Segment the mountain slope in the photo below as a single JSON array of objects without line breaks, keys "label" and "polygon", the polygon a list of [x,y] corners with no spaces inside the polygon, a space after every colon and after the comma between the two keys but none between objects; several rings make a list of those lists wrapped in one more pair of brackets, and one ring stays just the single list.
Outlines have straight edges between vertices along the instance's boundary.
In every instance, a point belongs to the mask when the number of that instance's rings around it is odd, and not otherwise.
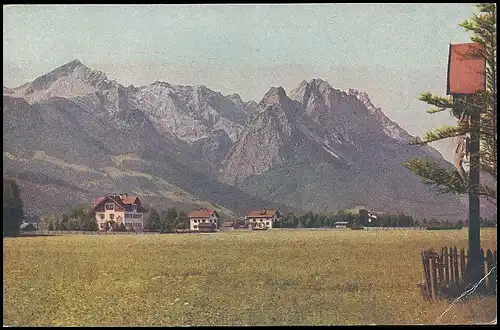
[{"label": "mountain slope", "polygon": [[[184,203],[184,209],[201,205],[216,206],[225,213],[245,212],[248,207],[280,207],[251,196],[232,187],[218,182],[212,174],[211,165],[198,155],[197,149],[171,133],[157,130],[148,112],[135,107],[135,87],[126,88],[112,81],[107,81],[104,74],[92,73],[78,61],[74,61],[16,89],[4,89],[3,107],[4,151],[4,175],[18,178],[28,201],[39,200],[37,192],[52,191],[54,197],[42,203],[27,201],[27,210],[38,213],[44,210],[56,211],[64,205],[90,200],[95,195],[124,191],[138,191],[147,201],[149,197],[164,198],[158,206],[165,207],[164,202]],[[212,135],[217,137],[220,133],[216,132]]]},{"label": "mountain slope", "polygon": [[[371,104],[366,95],[352,90],[345,92],[333,89],[329,84],[319,79],[315,79],[310,82],[303,82],[287,97],[282,89],[277,94],[275,88],[269,91],[273,98],[265,97],[259,104],[258,114],[250,122],[223,163],[220,175],[222,181],[231,183],[248,192],[276,202],[291,205],[301,209],[309,209],[326,212],[362,205],[371,209],[407,213],[420,217],[440,216],[453,219],[464,215],[464,205],[454,196],[436,196],[420,183],[419,179],[400,165],[407,157],[418,156],[435,158],[444,164],[446,163],[433,148],[409,146],[410,135]],[[280,115],[271,116],[272,112]]]},{"label": "mountain slope", "polygon": [[[123,86],[75,60],[17,88],[4,87],[3,125],[4,131],[4,174],[18,179],[32,212],[53,211],[95,196],[113,192],[136,192],[161,209],[167,203],[186,209],[203,205],[218,208],[223,214],[243,213],[253,208],[279,208],[283,210],[329,212],[362,205],[376,211],[403,212],[419,217],[439,217],[456,220],[465,218],[465,206],[454,196],[437,196],[420,183],[419,179],[401,166],[401,162],[412,156],[429,157],[451,167],[434,148],[409,146],[411,136],[371,103],[366,94],[355,90],[339,91],[320,79],[302,82],[289,95],[280,87],[272,87],[259,103],[253,101],[243,102],[237,94],[223,95],[204,86],[182,86],[159,82],[146,86]],[[43,198],[44,191],[50,192],[55,198]]]}]

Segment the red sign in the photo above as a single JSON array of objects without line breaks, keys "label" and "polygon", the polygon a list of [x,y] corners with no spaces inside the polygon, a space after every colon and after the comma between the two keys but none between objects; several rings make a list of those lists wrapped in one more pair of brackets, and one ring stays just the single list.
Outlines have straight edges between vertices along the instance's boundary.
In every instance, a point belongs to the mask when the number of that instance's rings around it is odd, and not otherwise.
[{"label": "red sign", "polygon": [[463,44],[450,44],[448,70],[447,95],[464,94],[473,94],[479,91],[485,90],[486,86],[486,75],[485,77],[486,62],[484,57],[478,54],[484,53],[484,46],[478,43],[465,43]]}]

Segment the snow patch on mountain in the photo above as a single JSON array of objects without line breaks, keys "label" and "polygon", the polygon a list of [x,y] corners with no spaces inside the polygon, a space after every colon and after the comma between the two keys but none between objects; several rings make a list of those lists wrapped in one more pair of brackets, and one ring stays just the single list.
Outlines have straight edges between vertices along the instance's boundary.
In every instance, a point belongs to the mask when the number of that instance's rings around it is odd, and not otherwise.
[{"label": "snow patch on mountain", "polygon": [[12,96],[23,98],[30,103],[38,102],[48,100],[54,97],[71,98],[96,92],[100,90],[106,90],[112,88],[118,88],[118,84],[113,81],[109,81],[103,72],[90,69],[77,60],[74,60],[30,82],[13,89]]},{"label": "snow patch on mountain", "polygon": [[[137,107],[142,109],[149,114],[152,121],[159,130],[163,131],[167,131],[179,137],[180,139],[190,143],[210,136],[216,131],[223,129],[234,143],[242,130],[242,126],[225,117],[214,107],[209,103],[212,98],[223,98],[223,96],[210,90],[204,86],[192,86],[172,85],[162,82],[156,82],[151,85],[140,87],[133,97],[132,101]],[[240,98],[233,96],[229,97],[236,103],[235,108],[238,104],[243,108],[243,103]]]},{"label": "snow patch on mountain", "polygon": [[399,125],[388,118],[379,107],[375,107],[372,103],[367,93],[358,91],[354,89],[349,89],[347,92],[348,95],[352,95],[356,97],[366,108],[374,117],[382,125],[384,133],[401,143],[408,143],[411,139],[411,135],[399,126]]}]

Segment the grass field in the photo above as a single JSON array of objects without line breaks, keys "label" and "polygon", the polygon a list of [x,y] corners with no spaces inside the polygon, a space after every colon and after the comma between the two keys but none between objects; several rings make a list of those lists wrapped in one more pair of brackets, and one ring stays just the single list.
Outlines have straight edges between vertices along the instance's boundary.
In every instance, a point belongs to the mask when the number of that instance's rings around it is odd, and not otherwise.
[{"label": "grass field", "polygon": [[[429,231],[402,230],[398,231],[307,230],[297,231],[272,230],[261,232],[224,232],[208,234],[133,235],[127,236],[71,236],[7,238],[3,240],[4,274],[4,324],[27,326],[100,326],[237,325],[326,325],[359,324],[444,324],[487,323],[496,319],[496,297],[478,298],[456,303],[437,323],[438,318],[451,304],[445,301],[434,303],[424,302],[416,285],[424,279],[420,256],[420,249],[450,245],[467,247],[467,230]],[[482,247],[496,249],[496,229],[486,229],[481,231]]]}]

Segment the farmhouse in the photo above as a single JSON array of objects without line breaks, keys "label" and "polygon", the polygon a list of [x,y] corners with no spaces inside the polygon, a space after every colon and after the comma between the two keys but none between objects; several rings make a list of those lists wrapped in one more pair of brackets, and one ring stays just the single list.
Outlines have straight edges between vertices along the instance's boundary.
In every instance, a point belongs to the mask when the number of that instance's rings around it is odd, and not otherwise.
[{"label": "farmhouse", "polygon": [[229,230],[233,230],[235,226],[235,222],[233,221],[226,221],[221,224],[220,229],[225,231]]},{"label": "farmhouse", "polygon": [[127,230],[133,230],[137,232],[143,232],[144,213],[148,212],[142,205],[139,196],[128,196],[128,194],[123,194],[117,195],[116,194],[103,197],[99,197],[93,200],[92,205],[92,209],[95,214],[96,219],[100,231],[112,230],[123,223]]},{"label": "farmhouse", "polygon": [[281,219],[281,214],[279,211],[275,210],[261,209],[263,210],[255,210],[248,213],[245,219],[251,229],[264,227],[268,229],[272,228],[273,223]]},{"label": "farmhouse", "polygon": [[205,223],[211,223],[215,225],[215,231],[218,227],[218,221],[220,217],[217,211],[205,208],[201,208],[203,209],[191,211],[187,216],[189,220],[189,230],[194,231],[199,231],[200,228],[199,225]]},{"label": "farmhouse", "polygon": [[205,222],[205,223],[198,224],[198,231],[201,232],[216,232],[217,230],[216,223]]}]

